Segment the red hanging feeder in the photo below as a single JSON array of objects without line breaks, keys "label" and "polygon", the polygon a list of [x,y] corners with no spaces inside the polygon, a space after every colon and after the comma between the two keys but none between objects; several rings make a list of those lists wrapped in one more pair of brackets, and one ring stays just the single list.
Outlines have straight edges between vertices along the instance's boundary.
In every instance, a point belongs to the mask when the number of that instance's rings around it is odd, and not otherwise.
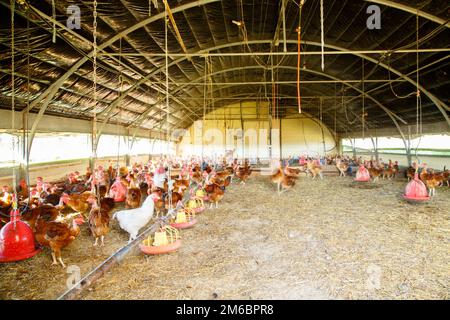
[{"label": "red hanging feeder", "polygon": [[126,186],[124,186],[120,180],[120,177],[117,177],[115,181],[110,188],[110,195],[113,199],[114,197],[114,202],[124,202],[126,199],[127,190]]},{"label": "red hanging feeder", "polygon": [[407,185],[405,189],[405,193],[403,196],[404,199],[410,202],[414,202],[416,203],[428,201],[431,198],[428,194],[427,189],[424,183],[419,179],[418,174],[416,171],[413,181],[412,179]]},{"label": "red hanging feeder", "polygon": [[0,231],[0,262],[12,262],[30,258],[37,254],[42,249],[36,249],[35,239],[32,230],[27,224],[20,220],[20,217],[18,209],[11,210],[11,219]]},{"label": "red hanging feeder", "polygon": [[356,174],[356,178],[352,181],[359,182],[369,182],[370,180],[370,175],[368,171],[363,164],[361,164]]}]

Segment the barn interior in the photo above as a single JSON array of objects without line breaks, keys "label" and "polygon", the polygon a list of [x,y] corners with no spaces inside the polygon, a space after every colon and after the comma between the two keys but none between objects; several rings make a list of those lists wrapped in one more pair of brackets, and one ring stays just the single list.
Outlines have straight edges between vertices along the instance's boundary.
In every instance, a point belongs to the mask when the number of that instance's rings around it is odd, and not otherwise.
[{"label": "barn interior", "polygon": [[[450,282],[449,260],[450,246],[450,104],[450,4],[443,0],[147,0],[77,1],[67,0],[0,0],[0,183],[3,187],[0,193],[0,299],[448,299]],[[125,227],[133,219],[131,211],[145,215],[135,235]]]}]

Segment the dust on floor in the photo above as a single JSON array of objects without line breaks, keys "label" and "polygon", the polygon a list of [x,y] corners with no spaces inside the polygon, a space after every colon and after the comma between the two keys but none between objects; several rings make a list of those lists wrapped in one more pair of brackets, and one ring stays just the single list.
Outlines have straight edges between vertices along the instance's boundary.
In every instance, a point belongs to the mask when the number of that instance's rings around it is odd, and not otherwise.
[{"label": "dust on floor", "polygon": [[[400,196],[406,184],[406,180],[381,181],[371,188],[360,188],[352,183],[350,178],[327,177],[316,182],[301,176],[294,189],[279,196],[267,176],[255,176],[245,185],[234,184],[229,187],[218,209],[208,209],[198,217],[199,223],[192,229],[182,231],[182,247],[175,253],[158,256],[131,255],[97,282],[82,298],[87,299],[448,299],[450,295],[450,188],[440,188],[436,197],[429,204],[413,205],[404,202]],[[26,261],[0,266],[0,299],[54,299],[66,290],[66,282],[70,274],[60,267],[50,266],[51,260],[49,252]],[[87,231],[62,253],[66,264],[79,266],[84,275],[127,241],[127,236],[114,222],[112,231],[107,240],[108,246],[101,250],[92,247],[92,240]]]},{"label": "dust on floor", "polygon": [[355,187],[349,178],[328,177],[321,181],[314,181],[301,177],[294,189],[278,197],[267,176],[253,177],[246,185],[231,185],[218,209],[210,209],[198,217],[200,222],[194,229],[182,231],[183,245],[177,253],[146,258],[140,255],[130,256],[118,267],[99,281],[83,298],[88,299],[385,299],[448,299],[450,282],[450,188],[438,189],[438,196],[427,205],[410,205],[400,198],[406,181],[380,181],[374,189]]}]

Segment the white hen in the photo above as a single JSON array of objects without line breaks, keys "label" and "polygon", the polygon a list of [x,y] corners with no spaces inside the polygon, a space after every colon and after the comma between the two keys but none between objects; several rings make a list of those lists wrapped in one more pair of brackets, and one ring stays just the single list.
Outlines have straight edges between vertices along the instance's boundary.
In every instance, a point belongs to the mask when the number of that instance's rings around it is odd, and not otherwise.
[{"label": "white hen", "polygon": [[149,195],[143,203],[140,208],[125,210],[118,211],[113,215],[113,219],[117,219],[121,228],[127,232],[130,234],[129,243],[136,238],[138,234],[140,229],[146,225],[151,219],[154,213],[154,200],[153,195]]}]

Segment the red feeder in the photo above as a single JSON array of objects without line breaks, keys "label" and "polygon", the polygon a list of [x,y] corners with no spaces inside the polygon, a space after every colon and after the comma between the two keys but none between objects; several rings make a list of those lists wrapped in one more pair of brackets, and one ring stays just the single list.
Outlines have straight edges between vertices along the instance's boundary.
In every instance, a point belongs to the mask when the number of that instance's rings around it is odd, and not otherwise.
[{"label": "red feeder", "polygon": [[20,221],[20,217],[17,209],[11,211],[11,221],[6,224],[0,231],[0,262],[12,262],[27,259],[32,257],[38,253],[41,249],[36,249],[34,235],[31,228],[24,222]]},{"label": "red feeder", "polygon": [[405,193],[403,196],[404,199],[411,202],[422,202],[427,201],[431,198],[428,194],[427,189],[425,185],[418,177],[418,173],[415,173],[414,179],[410,181],[407,185],[405,189]]},{"label": "red feeder", "polygon": [[110,188],[110,196],[114,198],[114,202],[124,202],[126,199],[127,190],[126,186],[124,186],[120,180],[120,178],[117,178]]},{"label": "red feeder", "polygon": [[369,182],[370,180],[370,175],[368,171],[365,167],[364,165],[360,165],[360,166],[356,174],[356,178],[353,180],[356,182]]},{"label": "red feeder", "polygon": [[174,242],[167,245],[161,246],[149,246],[142,244],[139,246],[142,252],[149,255],[155,255],[169,253],[177,251],[178,249],[181,245],[181,240],[178,240]]}]

